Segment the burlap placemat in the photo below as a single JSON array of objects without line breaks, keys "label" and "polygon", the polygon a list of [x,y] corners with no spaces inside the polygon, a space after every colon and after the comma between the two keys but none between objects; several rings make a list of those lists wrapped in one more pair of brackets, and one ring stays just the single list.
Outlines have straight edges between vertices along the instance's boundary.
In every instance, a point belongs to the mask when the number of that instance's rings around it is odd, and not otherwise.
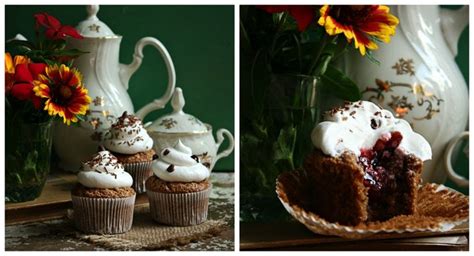
[{"label": "burlap placemat", "polygon": [[199,225],[186,227],[176,227],[161,225],[151,219],[148,207],[141,209],[135,209],[133,225],[130,231],[124,234],[110,235],[89,235],[81,233],[77,233],[78,238],[105,248],[112,250],[151,250],[164,249],[179,245],[183,245],[215,236],[222,232],[225,228],[225,222],[221,220],[209,220]]}]

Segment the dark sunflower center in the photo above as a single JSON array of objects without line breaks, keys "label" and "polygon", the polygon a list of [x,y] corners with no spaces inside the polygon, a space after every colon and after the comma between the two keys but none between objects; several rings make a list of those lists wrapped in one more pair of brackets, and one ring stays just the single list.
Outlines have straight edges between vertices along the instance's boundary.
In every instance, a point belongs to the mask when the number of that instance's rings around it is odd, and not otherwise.
[{"label": "dark sunflower center", "polygon": [[60,93],[62,98],[65,99],[69,99],[72,95],[72,91],[70,87],[64,86],[60,86]]},{"label": "dark sunflower center", "polygon": [[70,100],[72,98],[74,91],[73,93],[74,88],[64,85],[55,85],[57,86],[52,87],[56,89],[52,90],[52,101],[60,105],[67,105],[67,104]]},{"label": "dark sunflower center", "polygon": [[363,5],[353,5],[351,6],[332,6],[329,12],[329,16],[334,17],[338,23],[345,25],[355,25],[359,24],[365,20],[372,10],[373,6]]}]

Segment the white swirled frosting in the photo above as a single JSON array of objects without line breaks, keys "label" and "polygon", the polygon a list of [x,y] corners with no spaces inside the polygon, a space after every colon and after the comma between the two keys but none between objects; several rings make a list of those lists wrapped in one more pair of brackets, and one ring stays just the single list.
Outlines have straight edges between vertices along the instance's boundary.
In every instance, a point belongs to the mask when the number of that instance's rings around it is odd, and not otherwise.
[{"label": "white swirled frosting", "polygon": [[140,119],[132,115],[128,115],[126,111],[125,111],[122,116],[118,118],[117,122],[112,125],[108,133],[106,134],[104,142],[104,146],[111,151],[123,154],[134,154],[152,149],[153,145],[153,141],[144,128]]},{"label": "white swirled frosting", "polygon": [[130,174],[125,171],[123,165],[119,163],[116,157],[112,155],[109,151],[103,150],[94,155],[92,159],[84,163],[83,164],[83,171],[79,172],[78,177],[78,182],[86,187],[93,188],[108,188],[131,187],[133,180]]},{"label": "white swirled frosting", "polygon": [[423,161],[431,159],[432,154],[430,145],[423,136],[413,131],[409,123],[402,119],[395,118],[391,112],[383,109],[371,102],[367,101],[360,101],[352,103],[348,102],[342,107],[333,109],[326,114],[326,121],[320,123],[313,129],[312,136],[312,141],[315,147],[321,149],[322,152],[328,155],[335,156],[339,155],[346,151],[352,152],[359,157],[361,149],[371,149],[380,137],[387,136],[391,136],[391,132],[398,131],[403,137],[401,142],[398,148],[409,154],[413,154]]},{"label": "white swirled frosting", "polygon": [[199,162],[199,158],[192,154],[192,150],[186,146],[178,139],[178,143],[172,148],[164,148],[160,153],[157,159],[154,160],[152,167],[154,174],[159,178],[165,181],[172,182],[199,182],[209,178],[210,172],[204,165]]}]

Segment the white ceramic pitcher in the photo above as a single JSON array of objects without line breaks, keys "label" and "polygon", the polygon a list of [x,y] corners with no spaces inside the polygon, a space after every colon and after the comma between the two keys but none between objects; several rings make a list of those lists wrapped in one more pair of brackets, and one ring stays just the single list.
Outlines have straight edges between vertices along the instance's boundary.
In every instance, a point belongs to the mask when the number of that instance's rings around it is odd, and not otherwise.
[{"label": "white ceramic pitcher", "polygon": [[[453,147],[461,138],[467,138],[465,131],[468,119],[468,93],[466,83],[454,60],[457,53],[457,45],[459,37],[469,20],[468,6],[456,10],[441,9],[436,5],[417,6],[391,6],[390,11],[399,18],[400,22],[395,35],[389,44],[379,44],[379,49],[373,52],[374,57],[381,62],[378,66],[367,59],[353,54],[346,56],[344,63],[344,68],[346,72],[358,85],[363,93],[363,99],[372,101],[393,112],[397,117],[406,119],[412,126],[414,130],[422,134],[431,144],[433,156],[431,161],[426,162],[422,177],[424,182],[444,183],[447,175],[456,183],[461,186],[467,186],[469,182],[464,178],[455,174],[452,168],[450,159]],[[447,149],[448,142],[453,141]]]},{"label": "white ceramic pitcher", "polygon": [[[168,74],[168,79],[166,91],[162,97],[144,106],[137,114],[143,115],[151,111],[164,107],[171,97],[174,90],[176,78],[173,62],[168,52],[161,42],[155,38],[145,36],[136,43],[132,64],[126,65],[119,63],[120,44],[122,36],[114,34],[108,26],[96,17],[99,10],[97,5],[87,6],[88,18],[78,24],[77,30],[85,38],[80,40],[72,39],[68,40],[68,46],[88,52],[75,60],[74,65],[83,73],[83,81],[92,100],[88,114],[78,127],[67,126],[59,122],[55,126],[53,143],[60,160],[60,168],[71,171],[78,171],[81,162],[87,160],[97,149],[106,131],[124,111],[134,113],[133,104],[127,92],[129,79],[140,66],[143,58],[143,48],[148,45],[155,47],[161,55],[166,66]],[[156,84],[156,86],[164,86],[165,82]],[[160,81],[167,81],[163,77]]]}]

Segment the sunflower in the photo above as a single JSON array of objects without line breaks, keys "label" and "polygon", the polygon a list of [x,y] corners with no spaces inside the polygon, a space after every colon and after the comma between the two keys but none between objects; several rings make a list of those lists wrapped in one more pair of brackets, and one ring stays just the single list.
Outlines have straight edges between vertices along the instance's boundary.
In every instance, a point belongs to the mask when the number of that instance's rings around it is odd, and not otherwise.
[{"label": "sunflower", "polygon": [[382,41],[386,43],[390,42],[390,36],[394,36],[396,27],[400,21],[394,15],[390,14],[388,6],[376,5],[362,5],[346,6],[342,5],[338,6],[334,6],[324,5],[320,10],[320,17],[317,24],[325,27],[326,32],[330,35],[335,35],[343,33],[349,42],[354,41],[355,48],[359,50],[362,56],[366,54],[366,49],[373,50],[377,49],[378,47],[375,41]]},{"label": "sunflower", "polygon": [[63,64],[59,66],[56,64],[51,66],[46,67],[46,75],[39,75],[37,80],[33,81],[34,87],[33,89],[36,95],[42,98],[46,98],[44,110],[47,110],[49,115],[53,116],[58,115],[63,118],[63,122],[68,125],[72,122],[77,122],[78,120],[77,115],[85,115],[91,101],[91,99],[88,95],[88,90],[83,86],[81,74],[77,69],[73,68],[72,69]]}]

